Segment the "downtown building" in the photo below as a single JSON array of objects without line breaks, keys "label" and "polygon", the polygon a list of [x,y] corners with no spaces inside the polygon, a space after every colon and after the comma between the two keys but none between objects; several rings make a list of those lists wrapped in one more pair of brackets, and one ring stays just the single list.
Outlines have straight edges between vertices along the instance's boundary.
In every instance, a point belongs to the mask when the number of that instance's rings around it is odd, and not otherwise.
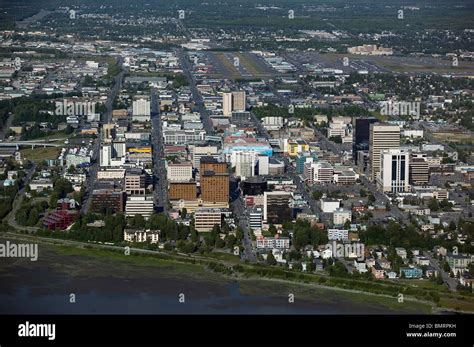
[{"label": "downtown building", "polygon": [[150,104],[150,100],[147,98],[142,98],[133,101],[132,108],[132,121],[145,122],[146,122],[150,121],[151,109]]},{"label": "downtown building", "polygon": [[245,91],[236,91],[234,92],[229,92],[223,93],[222,100],[222,105],[223,115],[227,117],[231,117],[233,112],[244,112],[246,108],[246,96]]},{"label": "downtown building", "polygon": [[372,181],[376,181],[377,177],[380,173],[381,169],[382,153],[384,150],[395,149],[400,149],[400,127],[397,125],[382,124],[378,123],[376,124],[370,124],[369,158],[370,168],[370,178]]},{"label": "downtown building", "polygon": [[128,196],[126,202],[125,209],[125,213],[127,217],[133,217],[136,215],[140,215],[147,219],[153,214],[154,210],[154,199],[153,195],[146,195],[142,196]]},{"label": "downtown building", "polygon": [[206,208],[200,207],[195,210],[194,215],[194,223],[196,231],[201,232],[210,232],[214,227],[216,225],[220,227],[222,226],[222,212],[220,208]]},{"label": "downtown building", "polygon": [[292,196],[292,192],[278,191],[273,191],[271,192],[264,192],[264,213],[263,217],[265,222],[269,224],[281,224],[286,221],[292,220],[292,210],[289,205],[290,200]]},{"label": "downtown building", "polygon": [[217,173],[213,171],[204,171],[201,176],[201,199],[204,203],[219,204],[223,204],[228,206],[229,200],[229,185],[230,185],[228,173]]},{"label": "downtown building", "polygon": [[354,161],[358,164],[358,152],[363,151],[369,152],[370,134],[370,125],[378,122],[378,119],[374,118],[356,118],[354,123],[353,140],[353,153],[352,151]]},{"label": "downtown building", "polygon": [[377,176],[377,182],[378,188],[384,192],[394,193],[409,192],[409,170],[410,154],[407,150],[393,149],[388,150],[384,150],[381,155],[381,164],[380,175]]},{"label": "downtown building", "polygon": [[409,166],[410,170],[410,184],[415,185],[424,186],[428,184],[429,180],[429,164],[426,157],[426,154],[418,153],[412,153]]}]

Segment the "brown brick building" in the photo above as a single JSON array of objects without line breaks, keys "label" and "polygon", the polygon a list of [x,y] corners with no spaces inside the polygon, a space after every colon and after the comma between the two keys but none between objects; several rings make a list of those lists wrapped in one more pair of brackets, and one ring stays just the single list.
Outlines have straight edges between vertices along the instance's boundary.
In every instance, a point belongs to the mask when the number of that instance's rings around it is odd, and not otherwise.
[{"label": "brown brick building", "polygon": [[222,202],[229,203],[229,173],[217,173],[213,171],[204,171],[201,177],[201,199],[205,202],[212,202],[210,203]]},{"label": "brown brick building", "polygon": [[92,212],[97,212],[102,213],[108,210],[113,213],[120,212],[124,212],[124,199],[122,190],[116,189],[97,189],[92,191],[92,199],[90,207]]},{"label": "brown brick building", "polygon": [[200,159],[200,172],[204,173],[206,171],[212,171],[216,173],[227,173],[227,163],[223,162],[219,162],[216,158],[209,156],[205,156]]},{"label": "brown brick building", "polygon": [[173,183],[170,183],[169,194],[169,200],[184,200],[188,201],[192,200],[196,200],[197,196],[196,183],[194,182],[177,182]]}]

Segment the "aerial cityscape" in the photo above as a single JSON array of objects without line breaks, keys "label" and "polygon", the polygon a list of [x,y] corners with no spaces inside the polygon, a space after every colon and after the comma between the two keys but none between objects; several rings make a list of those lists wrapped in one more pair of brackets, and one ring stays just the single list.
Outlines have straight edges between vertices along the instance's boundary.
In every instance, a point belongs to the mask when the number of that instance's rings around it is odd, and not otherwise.
[{"label": "aerial cityscape", "polygon": [[0,3],[0,277],[0,313],[5,314],[382,314],[474,314],[474,22],[474,3],[468,0],[375,1],[368,0],[172,1],[5,0]]}]

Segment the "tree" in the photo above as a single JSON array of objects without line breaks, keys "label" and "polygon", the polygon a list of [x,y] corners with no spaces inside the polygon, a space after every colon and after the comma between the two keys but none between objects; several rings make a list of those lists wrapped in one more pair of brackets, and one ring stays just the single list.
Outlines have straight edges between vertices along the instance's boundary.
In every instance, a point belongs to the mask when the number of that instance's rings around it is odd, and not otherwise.
[{"label": "tree", "polygon": [[228,235],[226,238],[226,248],[232,249],[234,246],[236,242],[236,239],[234,235]]},{"label": "tree", "polygon": [[452,220],[449,224],[449,228],[451,231],[455,231],[456,229],[456,223],[453,221]]},{"label": "tree", "polygon": [[236,238],[238,242],[241,242],[244,236],[243,231],[241,228],[242,227],[237,227],[236,232]]},{"label": "tree", "polygon": [[269,232],[273,237],[277,232],[277,231],[276,227],[272,224],[271,223],[268,230]]},{"label": "tree", "polygon": [[369,203],[374,203],[376,200],[375,196],[371,193],[368,195],[368,199]]},{"label": "tree", "polygon": [[225,242],[221,237],[217,236],[216,239],[215,243],[215,247],[220,248],[224,248],[225,244]]},{"label": "tree", "polygon": [[146,224],[146,222],[144,218],[141,214],[136,214],[133,218],[131,222],[131,225],[136,228],[144,228]]},{"label": "tree", "polygon": [[428,207],[429,207],[431,211],[437,211],[439,210],[439,206],[438,202],[436,198],[431,198],[429,204],[428,202]]},{"label": "tree", "polygon": [[313,194],[313,198],[316,200],[318,200],[322,198],[323,194],[323,192],[321,191],[314,191]]},{"label": "tree", "polygon": [[360,197],[366,197],[367,195],[367,191],[364,189],[360,189],[360,193],[359,191]]},{"label": "tree", "polygon": [[272,265],[276,265],[277,263],[277,262],[272,252],[270,251],[267,256],[266,262],[268,263],[266,264]]},{"label": "tree", "polygon": [[71,164],[68,169],[68,173],[70,174],[74,173],[75,169],[75,166]]},{"label": "tree", "polygon": [[184,207],[181,211],[181,216],[183,219],[186,218],[187,214],[187,209],[185,208]]},{"label": "tree", "polygon": [[350,230],[351,222],[350,220],[346,220],[346,222],[344,224],[344,229],[348,230],[349,228]]}]

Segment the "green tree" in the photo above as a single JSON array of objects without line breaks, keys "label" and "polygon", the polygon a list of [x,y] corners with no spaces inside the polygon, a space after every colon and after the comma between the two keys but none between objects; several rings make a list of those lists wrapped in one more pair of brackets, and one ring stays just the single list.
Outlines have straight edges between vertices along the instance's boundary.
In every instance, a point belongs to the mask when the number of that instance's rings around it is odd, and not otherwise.
[{"label": "green tree", "polygon": [[272,265],[276,265],[277,263],[277,262],[272,252],[270,251],[267,256],[266,262],[268,263],[266,264]]},{"label": "green tree", "polygon": [[431,211],[437,211],[439,210],[439,206],[438,202],[436,198],[431,198],[428,204],[428,208],[429,207]]}]

